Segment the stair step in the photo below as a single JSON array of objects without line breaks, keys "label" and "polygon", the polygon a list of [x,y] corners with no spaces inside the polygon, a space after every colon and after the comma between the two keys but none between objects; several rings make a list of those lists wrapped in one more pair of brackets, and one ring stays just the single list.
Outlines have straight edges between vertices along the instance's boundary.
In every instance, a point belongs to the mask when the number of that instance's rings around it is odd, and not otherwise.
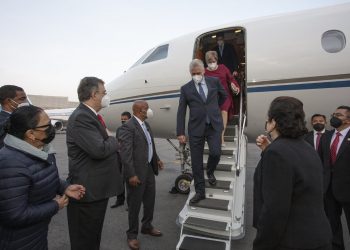
[{"label": "stair step", "polygon": [[193,226],[210,229],[220,231],[227,231],[228,229],[228,222],[210,220],[201,218],[193,217],[188,217],[184,223],[184,226]]},{"label": "stair step", "polygon": [[201,249],[210,250],[224,250],[226,249],[226,245],[225,242],[218,241],[207,239],[196,238],[188,236],[185,236],[180,247],[177,249],[182,250],[197,250]]},{"label": "stair step", "polygon": [[235,136],[228,135],[230,136],[226,135],[224,137],[224,141],[227,142],[234,142],[235,140]]},{"label": "stair step", "polygon": [[213,185],[209,184],[208,180],[206,178],[205,183],[205,187],[207,188],[218,189],[229,190],[231,189],[230,184],[231,186],[231,182],[229,181],[227,181],[217,180],[215,185]]},{"label": "stair step", "polygon": [[207,199],[202,200],[197,203],[193,204],[190,204],[191,207],[196,207],[200,208],[213,209],[225,211],[229,211],[229,200],[214,199],[210,198],[205,198]]},{"label": "stair step", "polygon": [[[235,150],[234,148],[224,147],[222,148],[221,149],[221,155],[233,155],[233,154]],[[204,149],[204,154],[209,154],[209,149],[207,148]]]},{"label": "stair step", "polygon": [[[226,163],[220,164],[220,162],[217,166],[216,170],[214,171],[220,171],[231,172],[232,166],[232,164],[224,164]],[[203,165],[204,169],[207,169],[207,163],[204,163]]]}]

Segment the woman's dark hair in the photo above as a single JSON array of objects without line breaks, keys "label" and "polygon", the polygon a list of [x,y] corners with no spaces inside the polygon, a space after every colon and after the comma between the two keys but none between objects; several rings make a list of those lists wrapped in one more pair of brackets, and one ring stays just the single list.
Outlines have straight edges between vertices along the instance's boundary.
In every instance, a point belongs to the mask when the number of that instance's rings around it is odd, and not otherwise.
[{"label": "woman's dark hair", "polygon": [[299,137],[307,133],[305,118],[305,114],[303,108],[303,103],[299,100],[293,97],[282,96],[276,98],[271,102],[270,107],[268,113],[268,119],[270,122],[273,118],[276,123],[276,128],[282,137],[295,138]]},{"label": "woman's dark hair", "polygon": [[30,129],[35,128],[39,122],[39,116],[42,111],[43,113],[43,109],[40,108],[35,106],[29,105],[31,106],[27,106],[21,107],[15,110],[10,116],[7,120],[7,121],[5,125],[5,132],[18,138],[23,140],[25,132]]}]

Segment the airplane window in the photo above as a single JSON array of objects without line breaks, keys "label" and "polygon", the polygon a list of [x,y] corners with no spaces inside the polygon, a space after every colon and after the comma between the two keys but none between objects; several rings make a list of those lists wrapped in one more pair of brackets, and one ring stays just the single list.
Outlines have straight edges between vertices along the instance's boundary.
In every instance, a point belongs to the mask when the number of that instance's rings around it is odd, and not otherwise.
[{"label": "airplane window", "polygon": [[342,32],[338,30],[329,30],[323,33],[321,43],[324,50],[329,53],[335,53],[339,52],[345,48],[346,42],[346,38],[343,32]]},{"label": "airplane window", "polygon": [[144,64],[155,61],[163,59],[167,57],[168,53],[168,49],[169,45],[168,44],[157,47],[142,63],[143,64]]}]

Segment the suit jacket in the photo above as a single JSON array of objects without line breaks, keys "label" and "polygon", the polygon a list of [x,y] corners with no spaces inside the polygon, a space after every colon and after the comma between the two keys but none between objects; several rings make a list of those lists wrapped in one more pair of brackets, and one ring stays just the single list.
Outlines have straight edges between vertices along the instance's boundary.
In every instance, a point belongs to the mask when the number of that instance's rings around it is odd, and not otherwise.
[{"label": "suit jacket", "polygon": [[231,44],[225,43],[224,46],[222,56],[221,56],[219,48],[219,46],[217,46],[213,49],[218,53],[218,64],[223,64],[229,69],[231,74],[238,69],[238,61],[236,53],[234,48]]},{"label": "suit jacket", "polygon": [[115,195],[123,190],[122,180],[120,172],[118,157],[117,153],[118,147],[117,139],[112,136],[108,136],[106,130],[97,117],[95,113],[83,104],[80,104],[69,118],[66,132],[69,163],[69,170],[68,181],[73,184],[80,184],[86,187],[86,193],[84,198],[78,202],[89,202],[101,200]]},{"label": "suit jacket", "polygon": [[322,163],[315,150],[302,139],[276,138],[265,151],[256,170],[254,180],[254,201],[259,203],[254,205],[254,224],[257,228],[257,235],[253,245],[253,249],[267,249],[272,250],[281,248],[296,249],[312,249],[320,247],[330,243],[332,235],[330,226],[323,207],[322,168]]},{"label": "suit jacket", "polygon": [[4,131],[4,127],[5,123],[10,116],[10,114],[9,113],[2,110],[1,109],[0,116],[0,147],[1,149],[4,145],[3,141],[5,137],[6,133]]},{"label": "suit jacket", "polygon": [[[126,180],[134,176],[138,176],[141,182],[146,181],[147,168],[150,167],[148,161],[148,144],[146,136],[141,126],[134,116],[120,128],[119,133],[119,139],[121,146],[120,151],[124,173]],[[157,154],[153,137],[153,134],[149,125],[145,120],[145,124],[151,136],[153,148],[153,155],[152,159],[150,163],[153,169],[154,174],[158,176],[158,164],[159,158]]]},{"label": "suit jacket", "polygon": [[223,88],[218,78],[209,77],[205,77],[205,81],[207,85],[208,89],[208,93],[207,98],[205,103],[201,97],[196,88],[195,84],[193,80],[182,86],[177,114],[177,135],[185,135],[185,121],[187,106],[189,107],[190,112],[188,124],[188,134],[196,136],[203,136],[205,130],[206,118],[208,114],[208,116],[213,128],[217,131],[223,131],[223,124],[220,106],[226,100],[227,94]]},{"label": "suit jacket", "polygon": [[[313,131],[309,131],[304,137],[305,140],[311,145],[315,148],[314,141],[314,131],[312,130]],[[325,134],[327,131],[329,130],[325,130]],[[322,137],[324,135],[323,133]]]},{"label": "suit jacket", "polygon": [[338,151],[336,161],[333,167],[330,162],[330,149],[332,136],[335,130],[327,132],[321,139],[319,149],[319,153],[324,167],[323,171],[324,175],[324,191],[328,191],[328,188],[332,188],[333,196],[340,202],[349,203],[350,201],[350,143],[350,130],[346,135]]}]

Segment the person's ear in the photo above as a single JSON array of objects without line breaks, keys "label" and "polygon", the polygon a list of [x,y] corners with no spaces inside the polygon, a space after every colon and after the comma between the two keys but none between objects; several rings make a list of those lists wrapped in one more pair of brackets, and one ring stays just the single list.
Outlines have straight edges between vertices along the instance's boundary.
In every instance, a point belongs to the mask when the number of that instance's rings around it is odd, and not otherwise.
[{"label": "person's ear", "polygon": [[24,137],[30,139],[31,141],[35,141],[35,139],[36,139],[34,134],[34,130],[30,129],[26,131],[24,135]]},{"label": "person's ear", "polygon": [[276,129],[276,122],[273,118],[271,121],[271,124],[273,128],[271,131],[275,129]]}]

